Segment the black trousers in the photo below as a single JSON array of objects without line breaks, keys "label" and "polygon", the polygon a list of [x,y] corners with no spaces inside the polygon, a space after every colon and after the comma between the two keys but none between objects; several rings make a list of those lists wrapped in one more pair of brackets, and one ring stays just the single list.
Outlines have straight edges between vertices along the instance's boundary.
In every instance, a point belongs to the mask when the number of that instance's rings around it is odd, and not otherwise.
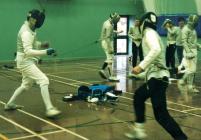
[{"label": "black trousers", "polygon": [[134,68],[137,64],[138,55],[140,59],[141,62],[143,59],[143,53],[141,43],[138,47],[133,41],[132,44],[132,65]]},{"label": "black trousers", "polygon": [[183,46],[176,46],[177,51],[177,55],[179,63],[180,65],[183,57]]},{"label": "black trousers", "polygon": [[146,83],[137,89],[133,97],[134,98],[133,102],[135,115],[136,115],[136,121],[134,122],[140,123],[144,123],[145,121],[145,101],[149,98],[151,98],[152,107],[154,112],[155,119],[175,140],[187,140],[187,137],[183,132],[179,126],[176,122],[170,115],[167,109],[166,96],[166,90],[168,86],[168,78],[166,77],[160,79],[152,78]]},{"label": "black trousers", "polygon": [[170,44],[172,45],[167,46],[166,51],[166,66],[169,67],[171,66],[172,69],[176,68],[175,67],[175,57],[176,45],[174,44]]}]

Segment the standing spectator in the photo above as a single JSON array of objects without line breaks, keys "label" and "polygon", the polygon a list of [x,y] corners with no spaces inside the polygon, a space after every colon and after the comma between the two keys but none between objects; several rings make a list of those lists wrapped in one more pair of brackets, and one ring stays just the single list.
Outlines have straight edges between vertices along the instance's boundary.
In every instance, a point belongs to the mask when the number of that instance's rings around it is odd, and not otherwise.
[{"label": "standing spectator", "polygon": [[132,65],[134,68],[137,64],[137,61],[138,55],[141,62],[143,59],[143,53],[141,44],[142,36],[139,29],[139,20],[140,19],[136,18],[134,24],[134,26],[132,27],[130,27],[128,34],[128,35],[132,40]]},{"label": "standing spectator", "polygon": [[166,56],[166,66],[170,69],[175,69],[175,58],[176,42],[177,31],[176,27],[175,27],[170,19],[166,19],[163,24],[163,26],[167,31],[167,41]]},{"label": "standing spectator", "polygon": [[181,65],[178,67],[179,73],[184,65],[185,69],[184,71],[184,75],[180,81],[179,79],[179,89],[182,91],[187,88],[187,92],[190,93],[195,92],[199,92],[193,85],[195,75],[197,66],[197,49],[200,48],[201,48],[201,43],[200,45],[197,41],[197,34],[195,29],[198,24],[199,18],[199,16],[195,15],[190,15],[188,18],[187,25],[185,25],[182,31],[182,45],[184,49],[183,53],[184,57],[183,57]]},{"label": "standing spectator", "polygon": [[183,57],[183,49],[181,36],[181,32],[185,24],[185,19],[183,17],[179,17],[178,20],[177,34],[176,41],[176,42],[177,55],[178,59],[180,65]]}]

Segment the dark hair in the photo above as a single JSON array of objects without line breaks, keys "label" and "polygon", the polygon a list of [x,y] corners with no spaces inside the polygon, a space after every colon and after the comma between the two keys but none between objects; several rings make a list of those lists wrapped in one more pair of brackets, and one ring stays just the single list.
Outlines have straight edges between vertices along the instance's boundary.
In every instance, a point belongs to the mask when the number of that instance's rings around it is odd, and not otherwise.
[{"label": "dark hair", "polygon": [[178,17],[178,21],[177,19],[178,22],[184,21],[185,23],[185,18],[183,17]]}]

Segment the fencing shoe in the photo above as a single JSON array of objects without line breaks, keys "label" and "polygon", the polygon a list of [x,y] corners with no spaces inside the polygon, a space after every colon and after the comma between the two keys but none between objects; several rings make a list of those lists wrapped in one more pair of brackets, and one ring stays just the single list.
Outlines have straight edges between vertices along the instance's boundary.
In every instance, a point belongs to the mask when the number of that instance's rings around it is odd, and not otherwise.
[{"label": "fencing shoe", "polygon": [[6,104],[4,108],[5,111],[15,110],[18,109],[22,109],[24,106],[13,104]]},{"label": "fencing shoe", "polygon": [[111,76],[108,78],[109,81],[114,82],[119,82],[119,78],[118,80],[117,77]]},{"label": "fencing shoe", "polygon": [[57,117],[57,116],[61,114],[61,110],[60,112],[57,108],[53,107],[53,108],[47,110],[46,113],[46,117],[51,118]]},{"label": "fencing shoe", "polygon": [[135,123],[135,126],[131,126],[133,127],[130,133],[125,133],[125,136],[130,139],[143,139],[147,137],[147,133],[146,135],[145,131],[143,127],[143,124]]},{"label": "fencing shoe", "polygon": [[107,76],[104,70],[99,70],[99,75],[102,77],[100,78],[107,79]]}]

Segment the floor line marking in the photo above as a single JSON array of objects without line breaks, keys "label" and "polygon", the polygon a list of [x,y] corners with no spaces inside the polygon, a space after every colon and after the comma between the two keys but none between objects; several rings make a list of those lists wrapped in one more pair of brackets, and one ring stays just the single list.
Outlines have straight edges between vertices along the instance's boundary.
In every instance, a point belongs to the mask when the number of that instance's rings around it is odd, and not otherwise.
[{"label": "floor line marking", "polygon": [[72,81],[81,83],[86,84],[90,84],[90,83],[76,80],[72,79],[59,76],[50,74],[46,74],[50,76],[51,76],[55,78],[55,77],[58,78],[66,80],[71,80]]},{"label": "floor line marking", "polygon": [[194,109],[181,110],[186,112],[190,111],[193,111],[198,110],[200,109],[192,108]]},{"label": "floor line marking", "polygon": [[[187,112],[178,110],[173,108],[167,107],[168,109],[173,111],[182,113],[194,116],[201,118],[201,115],[199,115],[192,113]],[[118,97],[121,98],[127,99],[132,101],[133,99],[128,97],[120,96]],[[68,84],[65,82],[60,81],[60,83],[61,83]],[[151,103],[147,103],[147,102],[145,103],[152,106],[152,104]],[[57,81],[59,81],[58,79]],[[78,87],[79,87],[79,86],[78,85]]]},{"label": "floor line marking", "polygon": [[[58,131],[47,132],[38,134],[42,136],[52,134],[64,132],[63,130],[56,130]],[[35,135],[28,135],[30,136],[25,136],[8,139],[11,140],[19,140],[28,138],[35,137]]]},{"label": "floor line marking", "polygon": [[[76,133],[65,128],[51,122],[37,116],[23,110],[19,109],[17,109],[18,111],[32,117],[37,119],[48,124],[60,129],[75,136],[80,138],[84,140],[89,140],[89,139]],[[2,101],[0,101],[1,104],[5,105],[6,104]]]},{"label": "floor line marking", "polygon": [[[51,80],[61,83],[74,86],[75,87],[80,87],[78,85],[70,84],[67,83],[62,81],[51,79]],[[182,106],[189,107],[190,108],[192,108],[201,109],[199,108],[194,107],[181,104],[175,103],[170,101],[166,101],[168,102]],[[132,100],[134,99],[126,97],[120,96],[118,97],[130,100]],[[55,77],[63,79],[66,79],[63,77],[59,76],[55,76]],[[201,117],[201,116],[193,113],[192,113],[188,113],[192,115],[193,114],[196,116],[197,116]],[[185,112],[178,110],[176,111],[183,113],[187,113],[189,112]],[[167,108],[175,111],[176,109],[171,108]],[[79,81],[71,79],[74,81],[80,82]],[[90,83],[84,82],[85,83],[90,85]],[[128,91],[127,93],[129,93]]]},{"label": "floor line marking", "polygon": [[[182,104],[177,103],[170,101],[167,100],[168,103],[176,104],[177,105],[191,108],[195,108],[201,110],[201,108],[194,107]],[[60,77],[62,76],[57,76],[57,78],[63,79],[67,79],[66,78]],[[133,95],[133,93],[129,92],[123,92],[126,93]],[[91,85],[91,83],[85,82],[83,83],[90,85]],[[79,83],[81,81],[73,80],[74,81],[75,81]],[[53,74],[52,76],[54,76]],[[64,83],[66,83],[65,81]],[[72,83],[71,85],[73,85]],[[78,85],[77,87],[79,87]],[[121,95],[120,97],[122,97]],[[52,78],[52,80],[53,80],[53,79]],[[55,79],[55,81],[56,81],[56,80]],[[58,79],[58,81],[59,81],[59,80]],[[61,81],[61,83],[62,83],[62,82]]]},{"label": "floor line marking", "polygon": [[24,130],[28,132],[41,139],[42,140],[48,140],[44,137],[39,135],[35,132],[17,123],[1,115],[0,114],[0,118],[1,118],[6,121]]},{"label": "floor line marking", "polygon": [[0,133],[0,139],[4,140],[8,140],[8,138],[7,137]]}]

